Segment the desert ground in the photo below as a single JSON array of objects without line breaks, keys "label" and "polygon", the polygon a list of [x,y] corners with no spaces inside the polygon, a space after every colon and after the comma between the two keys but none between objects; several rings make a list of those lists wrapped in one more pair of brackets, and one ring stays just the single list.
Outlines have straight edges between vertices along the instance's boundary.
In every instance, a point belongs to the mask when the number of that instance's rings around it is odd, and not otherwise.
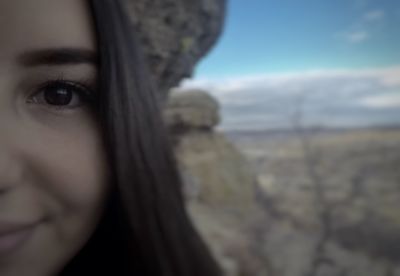
[{"label": "desert ground", "polygon": [[400,127],[373,127],[356,129],[326,129],[322,128],[236,132],[226,132],[228,139],[238,148],[248,161],[257,177],[256,194],[257,200],[265,213],[265,220],[248,231],[265,260],[269,276],[391,276],[400,275]]}]

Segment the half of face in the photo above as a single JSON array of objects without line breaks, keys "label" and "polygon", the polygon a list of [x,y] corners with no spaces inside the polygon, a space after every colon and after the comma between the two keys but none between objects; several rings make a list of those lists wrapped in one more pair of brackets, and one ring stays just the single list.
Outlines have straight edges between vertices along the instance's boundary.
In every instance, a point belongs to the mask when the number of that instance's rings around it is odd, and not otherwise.
[{"label": "half of face", "polygon": [[2,0],[0,6],[0,275],[5,276],[29,275],[33,276],[56,275],[65,265],[84,245],[93,233],[100,220],[107,197],[108,168],[99,128],[92,109],[92,104],[96,96],[97,69],[95,36],[89,5],[84,0]]}]

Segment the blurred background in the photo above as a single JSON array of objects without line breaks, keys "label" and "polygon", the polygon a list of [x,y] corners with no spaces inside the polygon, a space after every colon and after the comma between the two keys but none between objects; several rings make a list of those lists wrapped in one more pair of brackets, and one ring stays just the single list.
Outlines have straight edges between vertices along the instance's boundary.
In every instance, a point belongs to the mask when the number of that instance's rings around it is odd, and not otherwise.
[{"label": "blurred background", "polygon": [[174,135],[175,149],[181,168],[189,210],[227,275],[236,276],[400,276],[400,6],[398,0],[338,0],[332,1],[310,0],[301,1],[287,0],[230,0],[227,4],[225,28],[216,46],[197,66],[192,78],[184,80],[178,88],[173,89],[165,115]]}]

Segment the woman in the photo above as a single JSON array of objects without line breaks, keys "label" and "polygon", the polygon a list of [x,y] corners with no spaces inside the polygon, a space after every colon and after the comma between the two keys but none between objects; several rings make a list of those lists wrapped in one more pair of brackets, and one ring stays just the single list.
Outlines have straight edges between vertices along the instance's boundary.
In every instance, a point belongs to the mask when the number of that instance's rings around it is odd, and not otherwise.
[{"label": "woman", "polygon": [[129,22],[118,0],[97,0],[89,2],[81,0],[0,0],[0,276],[97,275],[207,276],[220,275],[219,270],[192,226],[184,210],[179,178],[164,132],[160,115],[143,57]]}]

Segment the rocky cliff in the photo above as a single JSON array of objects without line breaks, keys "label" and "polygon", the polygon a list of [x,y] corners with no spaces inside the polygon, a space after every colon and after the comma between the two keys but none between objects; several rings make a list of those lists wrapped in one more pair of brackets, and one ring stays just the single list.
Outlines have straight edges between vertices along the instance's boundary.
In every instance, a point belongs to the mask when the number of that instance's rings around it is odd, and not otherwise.
[{"label": "rocky cliff", "polygon": [[255,176],[243,155],[226,139],[224,135],[215,130],[219,122],[219,106],[215,99],[203,91],[197,91],[172,92],[165,111],[165,118],[174,138],[175,151],[181,170],[189,210],[195,222],[220,262],[228,276],[251,275],[265,275],[262,261],[257,255],[257,251],[253,250],[251,237],[247,232],[247,228],[258,215],[260,211],[255,201]]},{"label": "rocky cliff", "polygon": [[169,99],[165,113],[165,118],[175,140],[175,152],[180,163],[186,186],[187,196],[191,199],[212,206],[229,206],[236,210],[245,209],[254,203],[255,176],[251,171],[245,159],[225,137],[214,129],[219,122],[219,107],[217,101],[205,92],[194,90],[182,92],[173,93]]},{"label": "rocky cliff", "polygon": [[226,0],[127,0],[127,6],[131,19],[137,30],[156,83],[160,93],[160,97],[163,101],[168,93],[169,89],[177,85],[182,78],[191,76],[194,66],[210,49],[214,45],[222,30],[225,12]]}]

